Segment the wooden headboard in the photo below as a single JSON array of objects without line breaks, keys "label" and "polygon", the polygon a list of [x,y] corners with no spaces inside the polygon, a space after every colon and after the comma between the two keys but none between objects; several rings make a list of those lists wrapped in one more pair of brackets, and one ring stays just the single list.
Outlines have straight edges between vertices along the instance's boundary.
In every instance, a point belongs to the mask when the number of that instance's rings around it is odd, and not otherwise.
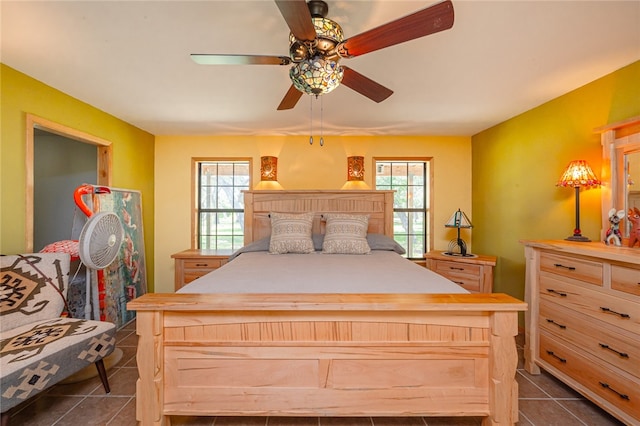
[{"label": "wooden headboard", "polygon": [[324,223],[322,215],[330,213],[370,214],[368,233],[379,233],[393,237],[393,197],[394,191],[388,190],[381,191],[371,190],[267,190],[254,191],[244,191],[245,211],[244,223],[245,227],[245,245],[270,235],[271,229],[269,213],[274,212],[297,213],[312,212],[316,213],[313,225],[313,233],[324,233]]}]

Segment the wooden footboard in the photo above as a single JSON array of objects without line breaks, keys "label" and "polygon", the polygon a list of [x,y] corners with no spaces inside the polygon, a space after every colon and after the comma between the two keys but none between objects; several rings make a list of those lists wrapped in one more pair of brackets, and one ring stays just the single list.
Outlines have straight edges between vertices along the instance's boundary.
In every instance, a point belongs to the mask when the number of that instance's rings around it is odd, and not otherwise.
[{"label": "wooden footboard", "polygon": [[171,415],[386,416],[485,416],[485,424],[511,425],[517,421],[516,347],[517,313],[526,309],[525,303],[504,294],[416,295],[266,294],[147,294],[129,303],[128,308],[137,311],[138,352],[137,419],[144,425],[169,425]]}]

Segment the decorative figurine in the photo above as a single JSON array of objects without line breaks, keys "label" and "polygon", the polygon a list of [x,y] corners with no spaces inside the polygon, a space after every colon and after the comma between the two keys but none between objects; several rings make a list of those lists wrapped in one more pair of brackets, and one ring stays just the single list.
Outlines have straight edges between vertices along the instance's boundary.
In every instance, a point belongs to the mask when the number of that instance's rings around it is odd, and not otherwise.
[{"label": "decorative figurine", "polygon": [[611,243],[616,246],[622,246],[622,235],[619,229],[621,220],[625,216],[623,209],[616,212],[616,208],[612,208],[609,212],[609,218],[610,228],[606,232],[605,240],[605,244],[608,245]]},{"label": "decorative figurine", "polygon": [[631,227],[629,237],[629,241],[628,246],[633,247],[638,242],[640,246],[640,209],[634,207],[633,210],[629,209],[627,217],[631,224]]}]

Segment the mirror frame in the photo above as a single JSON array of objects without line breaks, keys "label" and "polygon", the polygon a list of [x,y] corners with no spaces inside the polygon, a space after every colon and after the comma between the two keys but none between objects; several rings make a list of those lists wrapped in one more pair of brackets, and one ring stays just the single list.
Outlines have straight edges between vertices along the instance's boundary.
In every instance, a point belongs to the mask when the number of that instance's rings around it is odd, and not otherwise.
[{"label": "mirror frame", "polygon": [[25,151],[26,163],[26,198],[25,249],[27,253],[33,251],[34,223],[34,153],[35,149],[34,144],[35,139],[34,130],[39,129],[71,139],[96,146],[97,150],[97,184],[103,186],[111,186],[112,150],[111,142],[49,120],[27,113],[26,116],[26,147]]},{"label": "mirror frame", "polygon": [[[602,218],[601,241],[605,238],[606,232],[609,228],[608,213],[613,208],[619,209],[626,209],[626,180],[624,174],[624,162],[625,154],[640,150],[640,115],[595,129],[595,131],[601,134],[601,141],[603,153],[601,178]],[[627,245],[628,236],[623,236],[623,246]]]}]

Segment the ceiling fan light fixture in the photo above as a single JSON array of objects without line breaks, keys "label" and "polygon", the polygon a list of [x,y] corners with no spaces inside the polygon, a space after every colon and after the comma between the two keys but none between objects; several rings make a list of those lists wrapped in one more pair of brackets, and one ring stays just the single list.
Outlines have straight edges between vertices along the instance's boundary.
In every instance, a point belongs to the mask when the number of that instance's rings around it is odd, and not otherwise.
[{"label": "ceiling fan light fixture", "polygon": [[329,93],[339,86],[342,80],[344,72],[342,67],[335,61],[325,59],[317,55],[316,57],[294,64],[290,70],[290,78],[296,88],[304,93],[317,96],[323,94]]},{"label": "ceiling fan light fixture", "polygon": [[323,39],[327,39],[333,41],[334,43],[338,43],[344,40],[343,30],[339,24],[332,20],[327,18],[321,17],[313,17],[312,19],[318,38]]}]

